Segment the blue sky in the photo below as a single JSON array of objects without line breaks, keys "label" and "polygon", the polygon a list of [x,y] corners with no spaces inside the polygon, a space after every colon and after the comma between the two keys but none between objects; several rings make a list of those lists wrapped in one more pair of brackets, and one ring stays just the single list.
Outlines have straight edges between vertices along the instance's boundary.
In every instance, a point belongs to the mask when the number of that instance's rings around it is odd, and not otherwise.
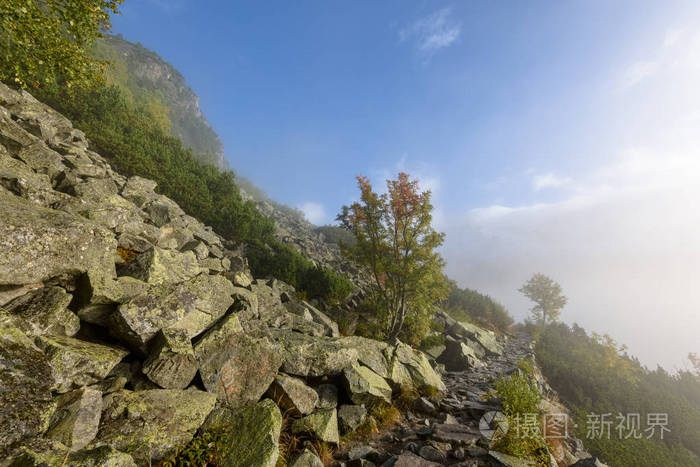
[{"label": "blue sky", "polygon": [[[341,207],[357,196],[353,176],[365,173],[377,183],[401,170],[414,174],[434,192],[436,226],[449,234],[443,251],[451,278],[501,299],[517,318],[526,317],[528,305],[515,291],[532,272],[540,271],[559,280],[570,299],[562,318],[625,342],[645,363],[679,367],[688,351],[700,351],[700,293],[694,280],[700,275],[700,224],[694,202],[700,194],[700,90],[696,90],[700,77],[700,3],[693,1],[538,1],[520,2],[460,1],[244,2],[127,0],[113,30],[154,50],[180,70],[200,98],[203,112],[222,139],[230,165],[280,202],[302,208],[314,223],[330,222]],[[648,346],[653,332],[664,345]]]}]

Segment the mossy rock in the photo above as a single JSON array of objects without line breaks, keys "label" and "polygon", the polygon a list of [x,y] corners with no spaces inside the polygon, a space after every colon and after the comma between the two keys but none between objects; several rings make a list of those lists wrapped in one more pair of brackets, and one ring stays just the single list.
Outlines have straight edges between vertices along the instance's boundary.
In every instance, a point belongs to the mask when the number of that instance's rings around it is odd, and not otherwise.
[{"label": "mossy rock", "polygon": [[343,372],[346,390],[354,404],[360,405],[381,402],[391,403],[392,389],[387,383],[385,379],[380,376],[367,367],[357,363],[346,369]]},{"label": "mossy rock", "polygon": [[299,433],[306,432],[312,434],[321,441],[338,444],[339,440],[338,421],[336,409],[321,409],[303,418],[295,420],[292,425],[292,433]]}]

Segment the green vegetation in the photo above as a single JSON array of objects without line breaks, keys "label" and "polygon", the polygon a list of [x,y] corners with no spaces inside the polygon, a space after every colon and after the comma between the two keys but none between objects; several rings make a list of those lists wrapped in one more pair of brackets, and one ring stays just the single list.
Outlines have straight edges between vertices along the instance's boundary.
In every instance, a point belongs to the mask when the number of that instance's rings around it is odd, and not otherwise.
[{"label": "green vegetation", "polygon": [[200,114],[191,107],[196,98],[186,85],[184,77],[172,66],[156,54],[139,44],[126,41],[119,35],[108,35],[95,43],[92,53],[96,58],[109,62],[110,66],[105,70],[104,79],[107,84],[118,86],[127,102],[145,113],[149,114],[157,125],[167,133],[180,139],[185,147],[192,149],[196,157],[202,162],[214,165],[220,162],[217,157],[222,153],[222,145],[217,135]]},{"label": "green vegetation", "polygon": [[448,297],[442,304],[445,310],[455,319],[460,321],[475,322],[490,327],[494,327],[499,330],[506,331],[514,323],[512,318],[501,304],[497,302],[490,297],[468,288],[460,289],[454,281],[449,281],[450,291]]},{"label": "green vegetation", "polygon": [[343,209],[337,220],[354,235],[356,242],[355,246],[346,245],[343,250],[358,263],[368,268],[373,280],[373,300],[376,305],[377,321],[385,338],[390,340],[406,333],[404,329],[410,329],[408,335],[427,331],[434,309],[432,305],[447,295],[446,279],[442,272],[444,261],[436,250],[444,240],[444,234],[436,232],[432,227],[432,208],[430,191],[420,192],[417,180],[410,180],[407,174],[401,172],[396,180],[387,180],[387,194],[377,194],[366,177],[357,177],[362,199]]},{"label": "green vegetation", "polygon": [[243,202],[232,172],[221,172],[216,167],[200,162],[189,149],[184,148],[179,140],[171,136],[141,108],[131,105],[116,86],[88,89],[68,89],[56,86],[48,86],[35,91],[36,96],[74,121],[74,125],[85,132],[95,150],[107,158],[125,176],[137,175],[155,180],[158,184],[158,191],[176,201],[187,213],[212,226],[217,233],[230,240],[250,245],[250,264],[256,278],[272,275],[306,292],[308,296],[336,300],[344,298],[352,288],[348,280],[326,269],[316,267],[298,253],[277,240],[274,234],[274,222],[260,213],[252,202]]},{"label": "green vegetation", "polygon": [[110,12],[117,13],[122,0],[74,0],[67,2],[63,0],[2,0],[0,6],[0,80],[23,87],[35,87],[60,81],[67,86],[92,86],[100,82],[104,63],[90,57],[89,50],[94,41],[102,36],[101,29],[110,27]]},{"label": "green vegetation", "polygon": [[559,316],[561,310],[567,302],[567,298],[563,296],[561,286],[550,278],[540,273],[536,273],[518,290],[535,303],[531,309],[531,313],[534,320],[542,326],[544,326],[548,323],[556,322]]},{"label": "green vegetation", "polygon": [[[577,435],[581,438],[589,451],[612,465],[658,466],[663,465],[686,466],[697,465],[700,448],[700,377],[690,371],[681,371],[672,376],[661,368],[651,371],[641,366],[639,362],[626,354],[624,346],[619,346],[608,336],[588,335],[582,327],[556,323],[548,325],[541,333],[535,349],[538,362],[549,383],[573,410],[574,421],[578,424]],[[649,439],[647,415],[668,414],[668,429],[661,440],[659,427]],[[607,419],[611,423],[609,439],[606,433],[590,432],[589,414],[608,414]],[[630,427],[637,429],[641,437],[625,437],[633,431]],[[635,426],[634,414],[639,414],[639,427]],[[627,421],[627,414],[633,414],[632,420]],[[620,413],[625,419],[617,418]]]},{"label": "green vegetation", "polygon": [[330,244],[354,246],[356,243],[354,235],[346,229],[338,226],[330,225],[324,225],[314,229],[314,233],[322,234],[325,242]]},{"label": "green vegetation", "polygon": [[505,414],[508,420],[509,428],[505,435],[495,443],[494,449],[501,452],[533,461],[538,465],[549,466],[549,455],[547,449],[547,444],[542,434],[540,423],[541,418],[538,406],[541,399],[539,393],[530,376],[525,370],[497,380],[495,387],[502,400]]}]

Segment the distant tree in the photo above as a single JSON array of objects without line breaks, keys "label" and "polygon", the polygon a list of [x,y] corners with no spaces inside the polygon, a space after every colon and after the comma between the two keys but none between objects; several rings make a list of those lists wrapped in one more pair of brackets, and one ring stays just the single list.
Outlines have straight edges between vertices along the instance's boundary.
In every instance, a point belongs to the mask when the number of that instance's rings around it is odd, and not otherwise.
[{"label": "distant tree", "polygon": [[693,368],[692,372],[694,372],[696,376],[700,377],[700,356],[699,356],[695,353],[692,352],[688,354],[688,358]]},{"label": "distant tree", "polygon": [[355,235],[356,245],[344,247],[345,252],[360,264],[366,266],[371,274],[382,325],[386,327],[384,334],[389,341],[399,336],[406,323],[410,321],[415,328],[415,319],[433,314],[433,303],[445,297],[448,291],[446,279],[442,272],[444,261],[436,249],[444,242],[444,234],[436,232],[431,225],[433,207],[430,201],[431,191],[420,192],[417,180],[411,180],[407,174],[401,172],[396,180],[387,180],[387,194],[377,194],[366,177],[357,177],[361,199],[350,206],[344,206],[337,219]]},{"label": "distant tree", "polygon": [[561,286],[550,278],[540,273],[536,273],[518,290],[535,303],[531,310],[532,318],[544,327],[548,322],[552,323],[557,321],[561,310],[567,302],[567,298],[563,296]]},{"label": "distant tree", "polygon": [[90,57],[89,52],[92,45],[97,38],[102,37],[102,30],[110,26],[110,13],[117,13],[122,0],[1,0],[0,6],[0,80],[24,87],[37,87],[42,84],[63,80],[67,86],[93,84],[100,81],[103,63]]}]

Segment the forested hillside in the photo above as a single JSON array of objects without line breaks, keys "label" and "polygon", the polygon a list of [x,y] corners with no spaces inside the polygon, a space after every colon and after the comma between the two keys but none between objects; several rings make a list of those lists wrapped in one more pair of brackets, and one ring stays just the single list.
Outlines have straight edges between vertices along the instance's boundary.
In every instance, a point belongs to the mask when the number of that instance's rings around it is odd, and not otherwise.
[{"label": "forested hillside", "polygon": [[142,110],[154,120],[160,128],[181,140],[184,146],[191,149],[199,160],[227,170],[228,165],[224,157],[222,144],[218,136],[210,126],[199,108],[197,95],[188,87],[180,72],[154,52],[137,43],[126,40],[120,35],[108,35],[94,44],[93,52],[96,57],[109,62],[105,75],[106,84],[118,86],[127,102]]}]

